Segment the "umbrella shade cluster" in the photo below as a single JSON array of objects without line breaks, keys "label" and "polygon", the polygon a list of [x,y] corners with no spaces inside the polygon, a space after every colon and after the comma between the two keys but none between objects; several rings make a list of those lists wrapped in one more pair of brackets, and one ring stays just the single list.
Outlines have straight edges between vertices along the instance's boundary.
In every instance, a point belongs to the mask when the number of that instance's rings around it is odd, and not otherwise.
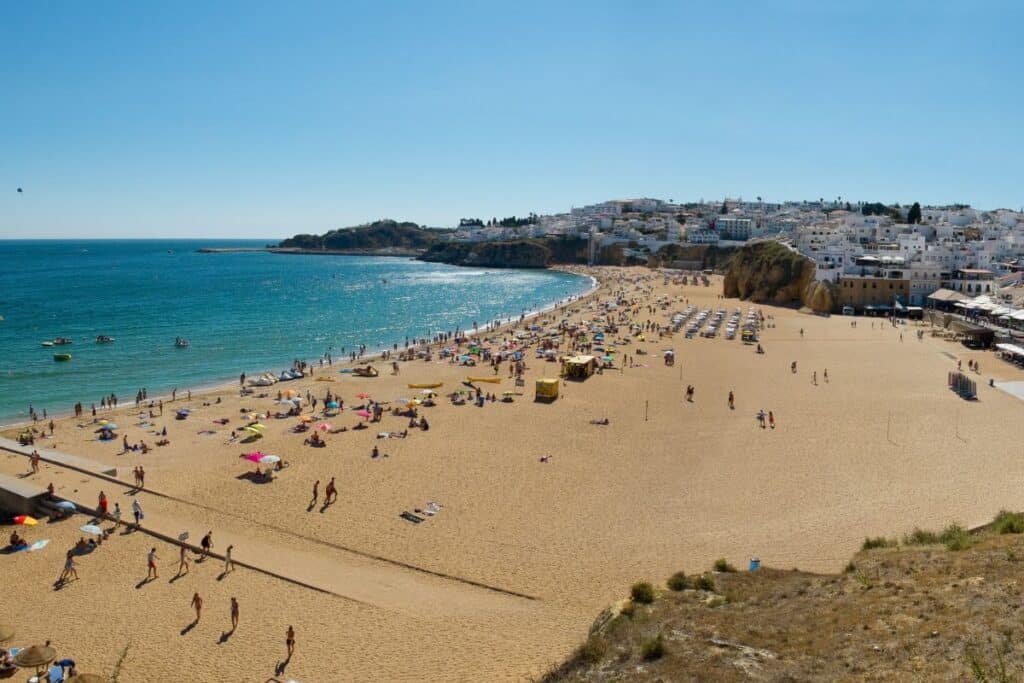
[{"label": "umbrella shade cluster", "polygon": [[21,668],[37,668],[45,666],[51,662],[56,658],[56,652],[53,647],[42,645],[34,645],[20,651],[14,658],[15,665]]},{"label": "umbrella shade cluster", "polygon": [[280,457],[275,455],[267,454],[260,452],[252,452],[254,453],[244,454],[240,457],[246,460],[262,464],[275,464],[280,461]]}]

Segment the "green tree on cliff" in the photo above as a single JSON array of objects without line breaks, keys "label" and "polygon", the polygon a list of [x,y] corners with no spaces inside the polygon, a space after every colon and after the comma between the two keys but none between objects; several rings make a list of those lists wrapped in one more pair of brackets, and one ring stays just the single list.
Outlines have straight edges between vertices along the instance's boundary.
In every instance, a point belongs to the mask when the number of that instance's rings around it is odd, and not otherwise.
[{"label": "green tree on cliff", "polygon": [[910,224],[920,224],[922,215],[920,204],[916,201],[908,211],[907,222]]}]

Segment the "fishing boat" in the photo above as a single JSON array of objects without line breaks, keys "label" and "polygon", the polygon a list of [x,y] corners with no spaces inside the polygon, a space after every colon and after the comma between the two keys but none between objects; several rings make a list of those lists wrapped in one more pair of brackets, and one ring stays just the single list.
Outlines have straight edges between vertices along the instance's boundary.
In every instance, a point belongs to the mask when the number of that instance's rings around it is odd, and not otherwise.
[{"label": "fishing boat", "polygon": [[96,343],[103,344],[111,343],[115,341],[115,338],[105,335],[98,335],[96,338]]},{"label": "fishing boat", "polygon": [[71,338],[61,337],[57,337],[53,339],[53,345],[69,345],[73,343],[73,341]]},{"label": "fishing boat", "polygon": [[69,361],[72,359],[72,355],[69,353],[57,353],[53,355],[54,360],[60,362]]},{"label": "fishing boat", "polygon": [[176,337],[174,344],[176,348],[188,348],[190,345],[190,343],[186,338]]}]

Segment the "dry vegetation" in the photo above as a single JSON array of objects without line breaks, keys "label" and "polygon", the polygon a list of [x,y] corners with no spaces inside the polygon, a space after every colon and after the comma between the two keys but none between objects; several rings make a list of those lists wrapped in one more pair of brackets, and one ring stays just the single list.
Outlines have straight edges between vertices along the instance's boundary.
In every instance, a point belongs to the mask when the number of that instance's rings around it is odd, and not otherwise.
[{"label": "dry vegetation", "polygon": [[955,524],[938,533],[915,529],[901,541],[870,538],[841,575],[823,575],[767,568],[754,572],[711,572],[696,577],[677,572],[658,589],[650,605],[629,598],[602,613],[574,657],[544,677],[543,682],[640,680],[645,681],[918,681],[929,680],[1018,681],[1024,679],[1024,625],[1021,620],[1022,597],[1018,579],[1024,567],[1024,515],[1004,512],[983,530],[970,535]]}]

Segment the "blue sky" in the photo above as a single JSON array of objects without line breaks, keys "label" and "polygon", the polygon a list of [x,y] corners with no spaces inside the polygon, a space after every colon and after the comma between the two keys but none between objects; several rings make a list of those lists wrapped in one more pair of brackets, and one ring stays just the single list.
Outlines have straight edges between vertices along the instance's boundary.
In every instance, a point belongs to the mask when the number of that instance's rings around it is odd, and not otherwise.
[{"label": "blue sky", "polygon": [[0,237],[284,237],[388,217],[449,226],[462,217],[554,212],[613,197],[644,196],[689,200],[729,195],[777,200],[828,197],[874,201],[968,202],[983,208],[1024,205],[1024,94],[1024,51],[1018,33],[1024,13],[1020,3],[866,2],[590,2],[129,3],[5,2],[0,32]]}]

